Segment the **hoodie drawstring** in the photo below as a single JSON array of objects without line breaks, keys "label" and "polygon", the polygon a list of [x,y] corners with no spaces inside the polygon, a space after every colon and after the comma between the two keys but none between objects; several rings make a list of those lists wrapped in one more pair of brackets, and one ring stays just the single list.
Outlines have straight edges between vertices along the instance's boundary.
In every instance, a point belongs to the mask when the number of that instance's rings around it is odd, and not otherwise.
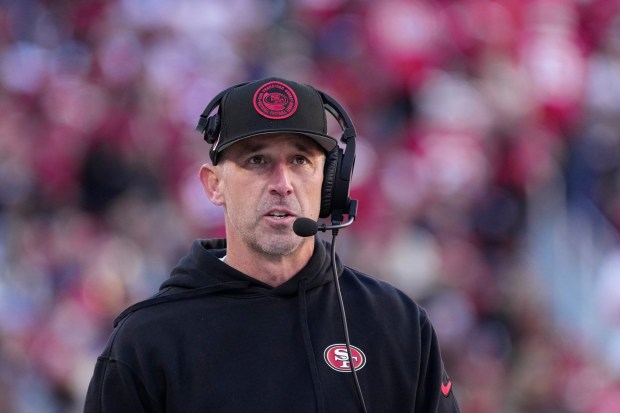
[{"label": "hoodie drawstring", "polygon": [[306,279],[302,279],[299,284],[298,293],[299,311],[303,340],[315,392],[315,399],[317,407],[317,412],[321,413],[325,412],[324,399],[319,376],[315,354],[311,340],[308,322],[308,318],[306,298]]}]

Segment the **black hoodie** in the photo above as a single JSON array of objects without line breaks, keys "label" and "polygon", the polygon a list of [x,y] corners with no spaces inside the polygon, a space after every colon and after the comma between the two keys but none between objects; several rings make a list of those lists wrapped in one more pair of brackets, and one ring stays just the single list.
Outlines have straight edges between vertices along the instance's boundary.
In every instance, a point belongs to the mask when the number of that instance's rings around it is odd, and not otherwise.
[{"label": "black hoodie", "polygon": [[[237,271],[220,260],[225,254],[225,240],[194,241],[188,255],[181,260],[155,296],[127,309],[115,320],[113,333],[97,363],[87,394],[84,412],[128,413],[149,412],[207,413],[234,412],[255,413],[304,412],[357,412],[361,410],[344,343],[343,327],[327,243],[316,239],[314,255],[306,266],[290,280],[277,287],[271,287]],[[368,411],[372,413],[407,412],[427,413],[459,411],[443,366],[435,333],[424,311],[403,293],[386,283],[346,267],[337,258],[337,267],[360,384]]]}]

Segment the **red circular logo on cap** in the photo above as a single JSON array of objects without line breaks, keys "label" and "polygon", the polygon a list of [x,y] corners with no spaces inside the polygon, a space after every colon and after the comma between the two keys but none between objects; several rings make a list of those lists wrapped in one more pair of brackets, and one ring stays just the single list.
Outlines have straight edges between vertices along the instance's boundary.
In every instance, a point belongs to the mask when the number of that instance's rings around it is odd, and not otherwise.
[{"label": "red circular logo on cap", "polygon": [[254,106],[257,112],[263,116],[270,119],[284,119],[289,117],[296,112],[298,104],[298,100],[294,91],[288,86],[280,82],[272,81],[263,85],[255,92],[253,100]]},{"label": "red circular logo on cap", "polygon": [[349,355],[345,344],[334,344],[327,347],[324,352],[324,358],[327,364],[333,369],[340,372],[351,372],[351,363],[357,371],[363,368],[366,362],[366,357],[360,349],[354,346],[351,346],[351,360],[349,359]]}]

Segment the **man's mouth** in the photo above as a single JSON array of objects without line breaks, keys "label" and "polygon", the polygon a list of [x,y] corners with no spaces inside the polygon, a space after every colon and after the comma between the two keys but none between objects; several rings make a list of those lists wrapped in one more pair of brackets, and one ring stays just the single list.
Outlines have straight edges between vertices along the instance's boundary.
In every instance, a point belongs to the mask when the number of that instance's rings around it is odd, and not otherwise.
[{"label": "man's mouth", "polygon": [[289,216],[291,215],[285,212],[272,212],[267,215],[269,216],[277,218],[284,218]]},{"label": "man's mouth", "polygon": [[293,217],[296,216],[289,211],[285,211],[277,210],[275,211],[271,211],[266,214],[269,218],[270,217],[277,219],[284,219],[289,217]]}]

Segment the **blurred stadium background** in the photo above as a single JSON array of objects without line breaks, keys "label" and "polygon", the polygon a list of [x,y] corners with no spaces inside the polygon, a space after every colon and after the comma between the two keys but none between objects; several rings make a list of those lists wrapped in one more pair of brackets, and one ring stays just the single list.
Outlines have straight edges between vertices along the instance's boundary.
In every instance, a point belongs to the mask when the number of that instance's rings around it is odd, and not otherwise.
[{"label": "blurred stadium background", "polygon": [[315,85],[340,101],[354,118],[359,140],[353,194],[361,203],[357,224],[341,233],[338,249],[348,264],[399,285],[428,309],[437,330],[463,413],[620,413],[620,3],[616,0],[297,0],[0,0],[0,413],[80,412],[94,363],[111,329],[111,320],[126,306],[153,293],[194,238],[223,235],[221,212],[206,201],[197,179],[198,166],[207,158],[207,146],[194,131],[196,119],[212,96],[232,84],[272,74]]}]

